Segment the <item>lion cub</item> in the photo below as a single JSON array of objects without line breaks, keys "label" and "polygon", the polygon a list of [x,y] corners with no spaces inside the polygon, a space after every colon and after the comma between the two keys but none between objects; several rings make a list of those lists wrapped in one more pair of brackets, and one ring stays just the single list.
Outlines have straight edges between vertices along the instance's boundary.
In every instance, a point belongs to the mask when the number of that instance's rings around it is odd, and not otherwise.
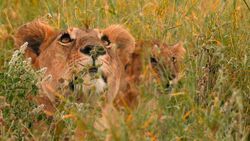
[{"label": "lion cub", "polygon": [[120,98],[118,100],[116,104],[126,106],[136,105],[137,101],[137,98],[139,94],[139,85],[152,85],[153,81],[157,81],[158,84],[160,84],[162,89],[164,89],[164,93],[169,93],[174,85],[178,82],[181,77],[180,72],[181,74],[181,67],[186,51],[182,43],[178,43],[172,46],[168,46],[167,44],[156,41],[138,41],[136,44],[135,51],[132,53],[130,62],[125,66],[126,76],[127,85],[120,89],[120,95],[119,93]]}]

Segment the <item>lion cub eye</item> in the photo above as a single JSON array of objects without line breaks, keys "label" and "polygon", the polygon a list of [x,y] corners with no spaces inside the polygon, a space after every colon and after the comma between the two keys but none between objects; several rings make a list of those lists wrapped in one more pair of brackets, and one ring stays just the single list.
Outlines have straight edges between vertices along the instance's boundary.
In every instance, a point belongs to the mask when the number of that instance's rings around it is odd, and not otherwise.
[{"label": "lion cub eye", "polygon": [[172,57],[173,64],[174,63],[178,62],[177,61],[176,57]]},{"label": "lion cub eye", "polygon": [[156,58],[152,57],[150,57],[150,62],[153,66],[157,65],[158,61],[157,62]]},{"label": "lion cub eye", "polygon": [[63,45],[64,45],[73,41],[73,39],[71,39],[70,35],[67,33],[63,33],[59,40],[59,42]]}]

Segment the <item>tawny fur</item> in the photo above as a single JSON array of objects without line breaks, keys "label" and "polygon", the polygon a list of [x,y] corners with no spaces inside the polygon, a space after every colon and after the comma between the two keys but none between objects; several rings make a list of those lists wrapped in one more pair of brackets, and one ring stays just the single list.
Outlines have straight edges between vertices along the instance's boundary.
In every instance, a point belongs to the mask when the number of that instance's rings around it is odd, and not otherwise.
[{"label": "tawny fur", "polygon": [[29,42],[28,46],[29,46],[26,51],[26,57],[31,57],[32,59],[32,63],[38,67],[36,63],[36,58],[38,53],[41,53],[39,52],[33,52],[35,51],[31,48],[35,48],[38,46],[42,43],[44,43],[43,46],[45,47],[41,47],[39,48],[44,49],[49,45],[51,38],[52,40],[55,36],[57,32],[55,32],[53,28],[49,26],[47,22],[42,20],[35,20],[35,21],[28,23],[20,27],[19,28],[16,33],[15,36],[15,47],[18,48],[25,42]]},{"label": "tawny fur", "polygon": [[[155,58],[161,60],[165,68],[166,67],[171,72],[169,73],[173,75],[176,77],[172,80],[172,84],[176,84],[179,81],[180,77],[180,71],[181,65],[185,55],[186,51],[182,43],[178,43],[172,46],[169,46],[163,43],[161,43],[157,41],[138,41],[135,50],[132,55],[128,66],[126,69],[126,79],[127,84],[125,88],[120,90],[120,97],[117,101],[118,105],[129,106],[134,106],[137,102],[139,93],[138,86],[139,84],[147,82],[152,82],[152,80],[156,78],[156,79],[160,80],[162,76],[158,75],[159,74],[158,70],[154,69],[154,68],[150,62],[150,56]],[[146,71],[149,71],[149,74],[144,72],[143,67],[146,67]],[[147,54],[146,50],[152,54],[150,55]],[[145,61],[146,59],[148,63],[144,66]]]},{"label": "tawny fur", "polygon": [[[129,67],[126,69],[127,79],[132,82],[138,83],[141,82],[141,77],[143,74],[142,70],[143,66],[143,60],[148,60],[145,62],[148,62],[147,65],[152,68],[152,67],[149,61],[150,57],[144,50],[148,50],[148,52],[151,52],[151,57],[154,57],[163,61],[164,65],[164,66],[168,67],[172,74],[176,75],[177,78],[180,72],[180,67],[185,55],[186,51],[182,44],[183,43],[178,43],[172,46],[169,46],[163,43],[161,43],[157,41],[138,41],[136,45],[136,47],[135,52],[133,52]],[[145,57],[146,54],[146,59]],[[177,60],[172,60],[175,59]]]},{"label": "tawny fur", "polygon": [[108,101],[112,103],[116,97],[119,91],[119,89],[125,85],[123,80],[125,76],[124,67],[128,61],[135,47],[135,42],[133,37],[126,29],[119,25],[112,25],[109,27],[98,32],[94,30],[84,30],[76,28],[70,28],[66,31],[70,34],[70,37],[74,38],[75,42],[71,44],[65,46],[61,43],[57,41],[63,33],[55,30],[45,22],[40,20],[36,20],[20,27],[17,31],[15,35],[15,45],[17,48],[25,42],[28,42],[28,48],[26,51],[26,57],[32,57],[32,62],[35,68],[47,67],[46,75],[52,75],[52,82],[47,82],[42,85],[42,93],[48,97],[52,102],[54,99],[54,94],[59,84],[59,80],[62,78],[65,79],[69,79],[73,72],[71,71],[72,64],[81,64],[80,68],[81,66],[87,65],[84,60],[88,60],[92,58],[88,55],[84,55],[79,51],[81,47],[87,44],[95,44],[105,46],[101,40],[101,35],[106,35],[112,43],[104,48],[107,52],[106,54],[99,57],[96,61],[103,65],[101,66],[103,74],[107,77],[108,89]]},{"label": "tawny fur", "polygon": [[[107,75],[109,87],[108,93],[108,98],[110,102],[116,99],[116,101],[122,105],[133,105],[137,99],[138,93],[137,85],[142,82],[143,74],[143,58],[145,51],[149,49],[149,52],[152,52],[152,56],[163,58],[164,65],[168,67],[172,74],[176,76],[175,83],[179,80],[180,66],[182,60],[185,54],[185,50],[181,43],[172,46],[168,46],[159,42],[147,41],[138,41],[135,48],[135,40],[128,30],[120,25],[112,25],[104,29],[100,29],[92,30],[87,32],[77,28],[69,28],[67,31],[71,37],[77,40],[88,34],[91,37],[97,38],[90,42],[95,42],[95,40],[100,44],[99,38],[106,35],[112,43],[106,49],[109,56],[107,56],[102,59],[109,69],[106,68],[105,75]],[[36,20],[19,27],[15,36],[15,46],[20,47],[25,42],[29,43],[28,48],[26,51],[26,56],[32,58],[32,62],[35,68],[48,67],[47,75],[51,74],[53,78],[52,82],[44,84],[42,88],[43,88],[49,98],[53,100],[48,93],[53,93],[59,84],[58,80],[63,77],[68,78],[68,72],[71,66],[65,64],[73,64],[80,60],[79,51],[71,50],[67,47],[63,48],[57,43],[58,37],[62,32],[55,30],[44,21],[40,20]],[[81,47],[81,42],[77,44]],[[67,53],[71,51],[71,55]],[[80,47],[76,47],[77,50]],[[85,65],[84,63],[80,65]]]},{"label": "tawny fur", "polygon": [[120,58],[124,66],[130,61],[131,55],[134,52],[135,48],[135,40],[131,34],[120,25],[112,25],[102,31],[103,34],[108,36],[111,41],[111,42],[115,42],[117,44],[118,56],[120,56]]}]

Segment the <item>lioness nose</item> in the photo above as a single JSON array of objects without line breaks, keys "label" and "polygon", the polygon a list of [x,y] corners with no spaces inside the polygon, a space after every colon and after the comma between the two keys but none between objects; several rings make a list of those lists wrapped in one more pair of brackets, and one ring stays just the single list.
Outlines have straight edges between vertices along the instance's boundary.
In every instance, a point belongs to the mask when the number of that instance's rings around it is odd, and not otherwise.
[{"label": "lioness nose", "polygon": [[80,52],[87,55],[97,57],[101,55],[107,54],[106,53],[106,51],[103,46],[95,45],[86,45],[85,47],[81,48],[80,47]]}]

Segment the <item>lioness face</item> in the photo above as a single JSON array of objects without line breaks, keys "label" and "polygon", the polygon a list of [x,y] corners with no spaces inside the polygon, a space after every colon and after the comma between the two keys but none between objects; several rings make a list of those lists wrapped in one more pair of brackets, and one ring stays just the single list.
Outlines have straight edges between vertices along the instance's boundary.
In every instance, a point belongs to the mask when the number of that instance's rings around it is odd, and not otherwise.
[{"label": "lioness face", "polygon": [[92,30],[83,30],[76,28],[71,28],[66,31],[60,32],[54,39],[40,54],[37,58],[38,63],[40,67],[47,67],[47,74],[51,74],[53,78],[53,83],[54,87],[58,86],[59,81],[64,82],[69,86],[72,90],[75,89],[74,82],[77,79],[82,79],[85,85],[81,87],[84,91],[89,90],[93,85],[98,93],[103,91],[107,85],[107,81],[112,77],[111,75],[117,68],[113,67],[112,63],[117,63],[117,60],[110,60],[115,58],[115,56],[111,56],[111,48],[108,47],[111,46],[109,39],[104,40],[99,37],[96,31]]},{"label": "lioness face", "polygon": [[103,92],[107,86],[108,88],[108,100],[113,100],[119,88],[121,78],[124,68],[126,62],[119,59],[129,57],[128,53],[123,53],[125,56],[117,55],[120,50],[128,50],[132,53],[134,46],[134,39],[127,31],[120,26],[111,26],[104,30],[88,29],[70,28],[64,31],[55,31],[46,23],[38,20],[27,24],[19,28],[15,36],[15,43],[18,48],[25,42],[28,42],[28,47],[26,51],[26,56],[32,58],[33,65],[37,68],[42,68],[46,66],[47,70],[46,74],[52,76],[52,81],[43,83],[43,88],[46,92],[47,87],[48,88],[55,90],[63,84],[67,85],[72,90],[76,89],[74,81],[81,79],[83,84],[80,89],[87,93],[90,89],[94,88],[97,93]]}]

